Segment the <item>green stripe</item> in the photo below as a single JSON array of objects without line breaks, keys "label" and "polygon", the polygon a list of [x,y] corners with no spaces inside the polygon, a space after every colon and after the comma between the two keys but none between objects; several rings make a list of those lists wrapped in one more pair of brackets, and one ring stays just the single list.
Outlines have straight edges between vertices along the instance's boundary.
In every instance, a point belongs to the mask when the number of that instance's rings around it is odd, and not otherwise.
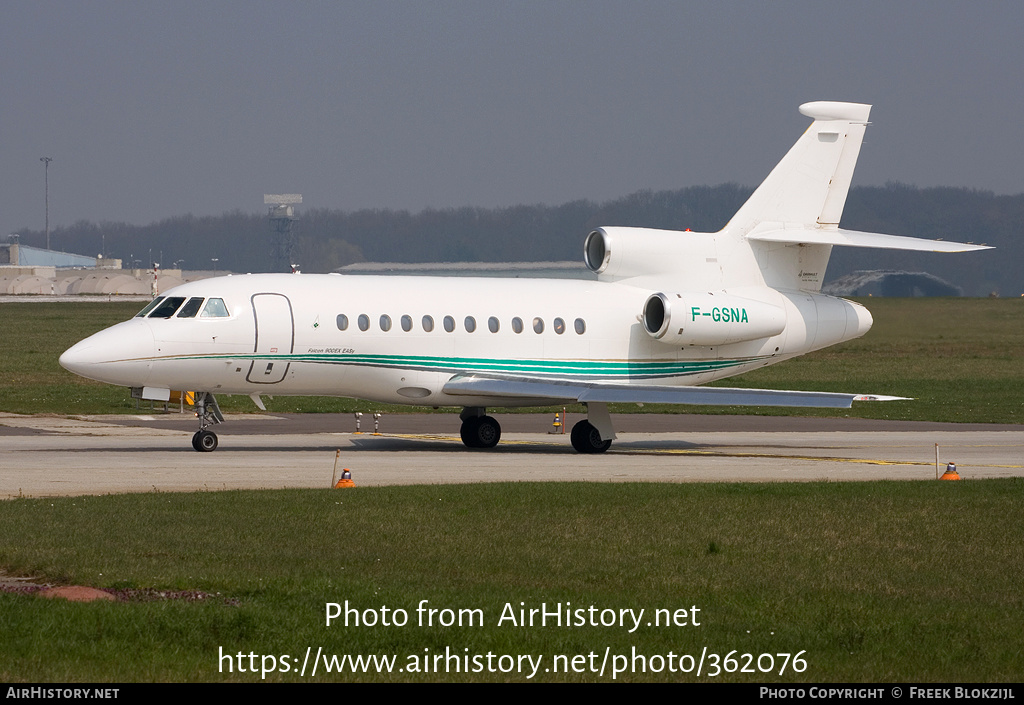
[{"label": "green stripe", "polygon": [[590,379],[614,377],[668,377],[692,375],[731,368],[758,361],[764,357],[739,359],[691,361],[587,360],[558,360],[474,358],[362,354],[254,354],[181,356],[170,359],[235,359],[378,367],[464,373],[483,372],[526,375],[541,377],[569,377]]}]

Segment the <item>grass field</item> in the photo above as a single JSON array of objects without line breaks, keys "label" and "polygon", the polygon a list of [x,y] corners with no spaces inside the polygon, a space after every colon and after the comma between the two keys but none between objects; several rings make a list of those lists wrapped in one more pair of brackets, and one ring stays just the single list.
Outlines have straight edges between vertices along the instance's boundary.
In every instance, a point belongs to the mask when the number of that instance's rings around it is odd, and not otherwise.
[{"label": "grass field", "polygon": [[[525,681],[526,673],[351,673],[296,675],[308,647],[332,655],[396,656],[398,669],[451,649],[457,657],[529,655],[542,660],[533,681],[610,681],[612,665],[628,667],[616,680],[834,682],[1018,682],[1024,679],[1024,643],[1020,635],[1024,557],[1021,479],[951,483],[637,484],[509,484],[138,495],[13,500],[0,503],[0,566],[13,574],[118,589],[128,602],[77,604],[0,592],[0,681],[256,681],[249,669],[272,666],[266,680]],[[1020,423],[1024,412],[1022,300],[872,299],[875,328],[863,339],[725,382],[730,385],[871,392],[917,397],[917,401],[857,406],[852,412],[798,412],[914,419]],[[7,374],[0,376],[0,410],[39,413],[109,413],[135,410],[125,390],[77,379],[57,366],[58,353],[90,333],[132,315],[140,304],[0,304],[1,352]],[[497,623],[505,606],[530,608],[570,604],[574,608],[646,610],[641,626],[523,627]],[[404,626],[324,626],[325,603],[347,601],[361,611],[406,610],[411,620]],[[479,610],[483,625],[419,627],[416,609],[423,599],[433,608]],[[271,411],[375,410],[380,405],[336,399],[268,399]],[[681,610],[699,606],[699,626],[646,626],[654,609]],[[221,671],[221,652],[245,655],[246,673]],[[733,412],[750,410],[646,406],[641,411]],[[609,657],[633,656],[634,651],[648,662],[609,660],[603,675],[590,670]],[[248,398],[223,400],[226,409],[253,410]]]},{"label": "grass field", "polygon": [[[218,654],[261,654],[294,656],[296,671],[308,646],[332,654],[397,655],[399,667],[424,654],[532,654],[548,669],[557,655],[652,655],[719,653],[719,676],[707,659],[702,674],[663,671],[618,673],[617,680],[836,682],[1020,682],[1024,669],[1020,624],[1024,555],[1021,480],[946,483],[814,483],[719,485],[498,484],[363,489],[161,494],[8,501],[0,505],[0,565],[65,581],[110,587],[205,591],[206,599],[77,604],[0,593],[0,681],[260,681],[260,674],[220,673]],[[575,608],[646,609],[640,628],[497,625],[506,603],[517,609],[569,603]],[[267,680],[528,680],[521,673],[324,674],[313,677],[273,671]],[[325,602],[346,602],[360,610],[406,609],[410,622],[403,627],[325,625]],[[420,628],[415,610],[423,599],[434,609],[480,609],[484,625]],[[687,609],[700,626],[646,626],[655,609]],[[538,672],[533,681],[611,681],[611,660],[605,674]],[[772,654],[772,672],[724,672],[729,665],[754,665],[760,654]],[[779,672],[784,654],[800,654],[806,670]]]},{"label": "grass field", "polygon": [[[964,422],[1023,423],[1024,415],[1024,299],[886,299],[864,300],[876,322],[866,337],[719,383],[725,386],[841,391],[913,397],[914,402],[858,403],[853,410],[801,410],[663,405],[617,405],[614,412],[740,413],[855,416],[860,417]],[[63,350],[95,331],[131,316],[142,306],[138,303],[0,303],[0,324],[13,334],[0,336],[0,356],[8,373],[0,378],[0,411],[27,413],[125,413],[136,408],[125,389],[83,380],[60,368],[56,360]],[[392,413],[411,409],[355,400],[318,397],[278,397],[266,401],[271,412],[340,412],[384,410]],[[255,407],[246,396],[220,400],[227,411],[253,411]]]}]

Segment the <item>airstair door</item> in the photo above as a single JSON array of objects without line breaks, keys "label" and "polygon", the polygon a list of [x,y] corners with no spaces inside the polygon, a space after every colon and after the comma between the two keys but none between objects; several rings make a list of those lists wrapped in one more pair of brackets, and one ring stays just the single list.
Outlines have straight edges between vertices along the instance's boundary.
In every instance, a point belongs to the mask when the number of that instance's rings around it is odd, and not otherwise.
[{"label": "airstair door", "polygon": [[257,384],[276,384],[284,379],[290,365],[290,358],[294,345],[294,323],[293,314],[289,299],[284,294],[268,293],[259,293],[251,297],[254,316],[255,329],[254,357],[247,376],[247,381]]}]

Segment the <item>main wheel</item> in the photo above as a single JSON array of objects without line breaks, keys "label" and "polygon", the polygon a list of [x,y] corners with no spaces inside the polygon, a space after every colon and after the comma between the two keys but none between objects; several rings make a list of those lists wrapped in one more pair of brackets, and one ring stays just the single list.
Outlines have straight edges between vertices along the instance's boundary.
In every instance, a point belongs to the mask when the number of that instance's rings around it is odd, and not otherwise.
[{"label": "main wheel", "polygon": [[500,424],[492,417],[488,416],[484,416],[479,418],[479,420],[476,431],[476,439],[478,443],[478,447],[485,448],[492,448],[496,446],[500,440],[501,433]]},{"label": "main wheel", "polygon": [[611,446],[611,439],[606,440],[602,440],[598,429],[591,424],[588,420],[582,420],[573,426],[570,437],[572,445],[579,453],[588,454],[596,454],[605,452]]},{"label": "main wheel", "polygon": [[479,447],[476,444],[476,430],[480,417],[471,417],[463,421],[460,430],[460,435],[463,442],[466,447],[471,448]]},{"label": "main wheel", "polygon": [[214,432],[206,430],[202,430],[195,433],[192,439],[193,448],[197,451],[202,452],[212,452],[218,447],[218,438]]},{"label": "main wheel", "polygon": [[499,424],[492,416],[470,417],[463,422],[460,431],[460,435],[463,442],[468,448],[491,448],[497,445],[500,439],[501,432]]}]

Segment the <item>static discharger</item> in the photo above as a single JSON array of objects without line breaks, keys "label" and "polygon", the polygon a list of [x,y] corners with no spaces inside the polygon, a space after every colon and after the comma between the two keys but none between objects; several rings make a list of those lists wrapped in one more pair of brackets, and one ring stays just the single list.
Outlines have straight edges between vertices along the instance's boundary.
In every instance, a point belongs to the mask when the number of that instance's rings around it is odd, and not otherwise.
[{"label": "static discharger", "polygon": [[957,471],[955,463],[951,462],[947,464],[946,469],[942,476],[939,480],[956,481],[961,479]]}]

